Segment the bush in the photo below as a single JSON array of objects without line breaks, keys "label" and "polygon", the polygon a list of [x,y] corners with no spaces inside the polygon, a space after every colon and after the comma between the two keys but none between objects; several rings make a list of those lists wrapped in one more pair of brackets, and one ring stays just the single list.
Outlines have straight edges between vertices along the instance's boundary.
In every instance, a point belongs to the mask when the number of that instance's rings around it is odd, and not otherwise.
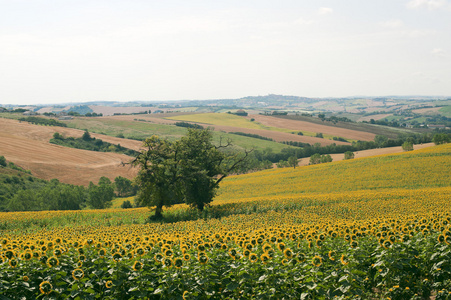
[{"label": "bush", "polygon": [[6,167],[7,165],[6,160],[4,156],[0,156],[0,166],[2,167]]},{"label": "bush", "polygon": [[133,207],[132,203],[128,200],[126,200],[121,204],[121,208],[124,209],[133,208]]},{"label": "bush", "polygon": [[344,154],[344,158],[345,160],[352,159],[355,157],[354,152],[350,151],[346,151]]},{"label": "bush", "polygon": [[413,149],[413,143],[409,141],[405,141],[402,145],[402,149],[405,151],[412,151]]},{"label": "bush", "polygon": [[451,136],[449,134],[443,133],[438,133],[433,136],[432,140],[436,145],[443,144],[451,142]]}]

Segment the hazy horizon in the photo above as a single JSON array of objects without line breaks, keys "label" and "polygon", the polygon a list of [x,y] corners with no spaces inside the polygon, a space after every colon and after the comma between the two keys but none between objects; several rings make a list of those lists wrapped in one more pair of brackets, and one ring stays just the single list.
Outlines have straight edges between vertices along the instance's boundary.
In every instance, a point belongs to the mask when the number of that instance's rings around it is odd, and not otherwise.
[{"label": "hazy horizon", "polygon": [[0,0],[0,103],[28,105],[101,101],[163,101],[233,99],[249,96],[276,94],[315,98],[394,95],[405,96],[411,95],[445,97],[451,94],[451,0],[341,1],[195,1],[144,1],[138,0],[113,2],[104,0],[51,2],[40,0],[30,2]]}]

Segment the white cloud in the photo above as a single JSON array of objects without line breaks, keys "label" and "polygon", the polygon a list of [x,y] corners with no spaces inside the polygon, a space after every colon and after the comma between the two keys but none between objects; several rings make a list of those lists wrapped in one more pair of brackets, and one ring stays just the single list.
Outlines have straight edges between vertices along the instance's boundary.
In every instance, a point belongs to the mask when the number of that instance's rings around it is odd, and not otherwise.
[{"label": "white cloud", "polygon": [[320,9],[319,7],[318,14],[321,15],[326,15],[331,14],[333,13],[333,9],[328,7],[321,7]]},{"label": "white cloud", "polygon": [[426,8],[430,10],[440,9],[443,8],[449,7],[449,3],[445,0],[411,0],[407,5],[407,7],[413,9]]},{"label": "white cloud", "polygon": [[397,19],[395,20],[389,20],[384,22],[380,22],[379,24],[384,27],[389,28],[394,28],[392,29],[403,27],[404,23],[401,20]]},{"label": "white cloud", "polygon": [[434,48],[431,52],[431,54],[436,56],[443,57],[446,55],[446,51],[440,48]]},{"label": "white cloud", "polygon": [[296,19],[294,22],[291,23],[294,25],[309,25],[315,22],[311,21],[313,20],[308,20],[301,18]]}]

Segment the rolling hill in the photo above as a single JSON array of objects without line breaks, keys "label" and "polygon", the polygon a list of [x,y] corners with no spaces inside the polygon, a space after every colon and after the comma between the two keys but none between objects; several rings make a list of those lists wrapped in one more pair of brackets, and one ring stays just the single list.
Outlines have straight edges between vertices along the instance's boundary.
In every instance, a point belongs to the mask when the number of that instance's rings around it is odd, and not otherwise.
[{"label": "rolling hill", "polygon": [[[130,179],[135,176],[136,170],[126,166],[122,166],[122,162],[128,162],[132,158],[125,155],[107,152],[98,152],[69,148],[51,144],[49,142],[55,132],[68,136],[80,137],[84,132],[80,130],[60,127],[40,126],[14,120],[0,118],[0,137],[1,141],[0,146],[0,154],[24,169],[31,171],[33,175],[39,178],[48,180],[56,178],[65,183],[80,185],[88,185],[90,181],[97,182],[100,177],[105,176],[112,180],[119,175]],[[116,144],[138,150],[142,142],[116,138],[97,134],[93,134],[94,137]]]}]

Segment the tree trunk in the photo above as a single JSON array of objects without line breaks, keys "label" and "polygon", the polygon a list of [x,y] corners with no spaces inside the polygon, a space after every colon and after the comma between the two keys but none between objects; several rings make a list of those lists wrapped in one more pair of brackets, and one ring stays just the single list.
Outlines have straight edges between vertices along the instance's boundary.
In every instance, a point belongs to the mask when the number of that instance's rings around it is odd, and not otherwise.
[{"label": "tree trunk", "polygon": [[162,214],[163,208],[163,206],[158,205],[156,208],[155,213],[155,219],[160,219],[164,216]]}]

